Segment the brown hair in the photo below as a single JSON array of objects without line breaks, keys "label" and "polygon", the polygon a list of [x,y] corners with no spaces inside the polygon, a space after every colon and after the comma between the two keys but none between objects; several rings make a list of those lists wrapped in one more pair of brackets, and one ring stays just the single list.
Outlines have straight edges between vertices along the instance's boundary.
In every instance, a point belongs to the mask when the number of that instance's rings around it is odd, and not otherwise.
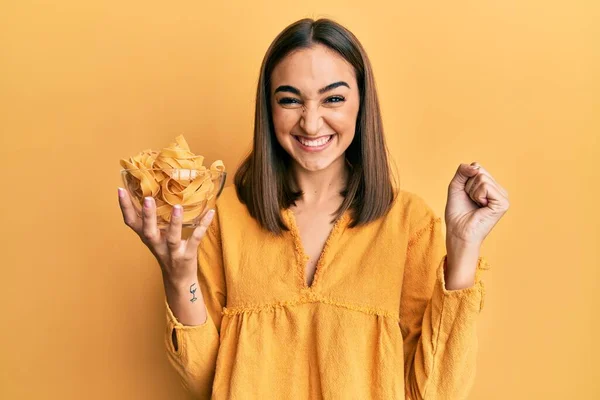
[{"label": "brown hair", "polygon": [[294,191],[292,185],[291,158],[278,142],[275,136],[271,112],[270,91],[270,77],[276,65],[291,51],[319,44],[324,45],[340,54],[355,70],[360,99],[355,136],[345,153],[346,161],[351,167],[346,188],[340,193],[344,198],[335,218],[339,217],[348,209],[352,210],[349,228],[365,224],[386,214],[394,200],[394,189],[388,162],[388,150],[385,142],[379,104],[371,64],[360,42],[348,29],[329,19],[312,19],[306,18],[289,25],[276,37],[268,49],[262,62],[256,96],[254,135],[252,151],[241,164],[234,177],[237,196],[261,226],[275,234],[280,234],[288,229],[281,217],[281,209],[289,207],[303,195],[302,191]]}]

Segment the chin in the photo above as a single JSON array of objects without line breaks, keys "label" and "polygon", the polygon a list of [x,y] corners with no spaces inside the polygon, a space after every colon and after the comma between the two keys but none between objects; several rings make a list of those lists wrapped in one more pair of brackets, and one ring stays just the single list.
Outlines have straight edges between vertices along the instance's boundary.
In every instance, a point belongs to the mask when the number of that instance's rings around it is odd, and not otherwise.
[{"label": "chin", "polygon": [[311,172],[315,172],[325,170],[329,167],[331,166],[332,162],[314,163],[313,162],[309,163],[308,164],[299,162],[296,159],[296,163],[302,168],[306,170]]},{"label": "chin", "polygon": [[337,159],[337,157],[331,158],[328,157],[323,159],[308,160],[304,159],[299,159],[295,157],[292,157],[296,165],[301,168],[307,171],[313,172],[322,171],[327,169],[333,165]]}]

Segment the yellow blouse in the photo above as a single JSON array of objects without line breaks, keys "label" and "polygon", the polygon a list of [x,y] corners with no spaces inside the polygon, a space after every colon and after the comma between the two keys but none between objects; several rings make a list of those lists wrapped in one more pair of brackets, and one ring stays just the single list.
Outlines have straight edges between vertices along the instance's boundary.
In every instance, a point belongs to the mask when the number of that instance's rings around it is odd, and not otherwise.
[{"label": "yellow blouse", "polygon": [[[217,202],[215,217],[200,245],[198,278],[209,317],[203,325],[186,326],[177,321],[165,298],[167,323],[164,337],[168,358],[180,377],[185,389],[201,399],[261,399],[465,399],[474,382],[477,350],[476,321],[483,306],[484,286],[479,274],[490,266],[483,256],[479,257],[474,286],[459,290],[446,290],[444,282],[446,252],[440,219],[420,196],[404,190],[398,190],[396,200],[387,215],[365,226],[349,228],[349,211],[336,221],[320,257],[312,285],[308,287],[304,279],[306,258],[293,213],[288,209],[281,212],[291,230],[278,237],[260,228],[237,197],[234,187],[226,187]],[[176,349],[171,337],[174,328],[178,344]]]}]

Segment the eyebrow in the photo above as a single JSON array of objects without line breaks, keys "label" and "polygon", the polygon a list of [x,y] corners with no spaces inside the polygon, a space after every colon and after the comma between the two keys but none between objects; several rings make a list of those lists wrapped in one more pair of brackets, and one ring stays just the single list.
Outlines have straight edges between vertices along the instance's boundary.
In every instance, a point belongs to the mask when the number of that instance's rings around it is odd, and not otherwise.
[{"label": "eyebrow", "polygon": [[[350,87],[345,81],[339,81],[328,85],[320,89],[319,89],[318,93],[321,94],[334,89],[338,87],[343,86]],[[274,94],[280,92],[289,92],[300,96],[301,94],[300,90],[292,86],[286,85],[281,85],[275,90]]]}]

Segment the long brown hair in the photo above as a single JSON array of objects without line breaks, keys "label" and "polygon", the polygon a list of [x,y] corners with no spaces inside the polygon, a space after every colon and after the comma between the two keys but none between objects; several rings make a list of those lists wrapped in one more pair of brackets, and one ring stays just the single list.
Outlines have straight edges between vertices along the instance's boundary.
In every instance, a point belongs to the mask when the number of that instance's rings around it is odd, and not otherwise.
[{"label": "long brown hair", "polygon": [[235,174],[234,181],[238,198],[246,205],[251,215],[262,227],[277,235],[288,229],[281,217],[281,209],[290,207],[303,195],[302,191],[294,191],[292,185],[291,158],[278,142],[275,136],[271,112],[270,77],[276,65],[291,51],[319,44],[324,45],[340,54],[355,70],[360,99],[355,136],[345,153],[346,161],[351,167],[346,188],[340,193],[344,199],[334,218],[338,218],[349,208],[352,219],[348,227],[363,225],[386,214],[394,200],[394,187],[388,161],[388,150],[385,142],[378,98],[370,62],[361,44],[351,32],[341,25],[329,19],[314,19],[306,18],[289,25],[276,37],[268,49],[262,62],[256,96],[254,135],[252,151],[244,160]]}]

